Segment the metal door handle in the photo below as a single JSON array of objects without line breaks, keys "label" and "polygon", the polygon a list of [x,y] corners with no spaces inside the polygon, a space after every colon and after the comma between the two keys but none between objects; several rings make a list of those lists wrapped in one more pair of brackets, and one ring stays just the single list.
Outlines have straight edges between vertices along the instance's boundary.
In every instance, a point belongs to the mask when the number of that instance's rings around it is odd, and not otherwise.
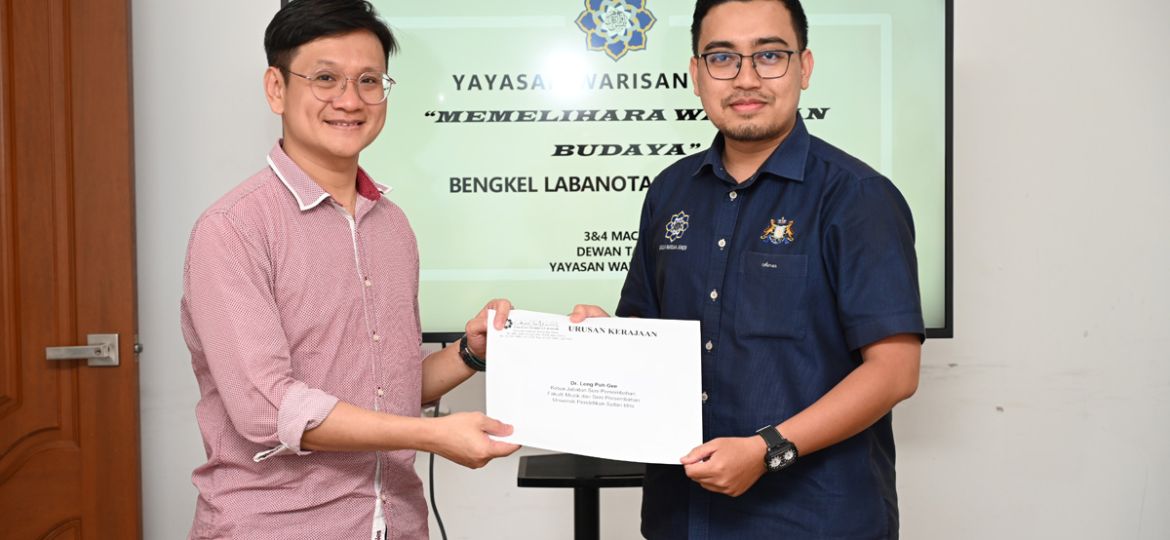
[{"label": "metal door handle", "polygon": [[46,347],[46,360],[77,360],[84,359],[88,360],[87,365],[91,367],[113,367],[119,365],[119,345],[118,334],[88,334],[88,345],[78,346]]}]

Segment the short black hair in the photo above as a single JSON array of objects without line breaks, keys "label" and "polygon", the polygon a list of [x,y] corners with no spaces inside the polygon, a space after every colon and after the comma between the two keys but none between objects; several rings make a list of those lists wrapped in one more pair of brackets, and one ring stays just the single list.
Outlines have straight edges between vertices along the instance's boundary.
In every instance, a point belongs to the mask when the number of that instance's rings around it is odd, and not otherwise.
[{"label": "short black hair", "polygon": [[279,68],[286,77],[293,56],[299,47],[316,39],[346,34],[354,31],[367,30],[374,34],[381,44],[387,61],[392,53],[397,51],[398,45],[390,29],[378,15],[373,6],[367,0],[294,0],[284,5],[276,14],[267,27],[264,38],[264,44],[268,65]]},{"label": "short black hair", "polygon": [[[793,26],[797,34],[798,46],[798,51],[804,51],[808,45],[808,19],[799,0],[775,0],[783,3],[791,15]],[[744,2],[753,0],[697,0],[695,7],[691,29],[692,39],[692,53],[698,57],[698,44],[702,21],[711,9],[719,5],[733,1],[739,1]]]}]

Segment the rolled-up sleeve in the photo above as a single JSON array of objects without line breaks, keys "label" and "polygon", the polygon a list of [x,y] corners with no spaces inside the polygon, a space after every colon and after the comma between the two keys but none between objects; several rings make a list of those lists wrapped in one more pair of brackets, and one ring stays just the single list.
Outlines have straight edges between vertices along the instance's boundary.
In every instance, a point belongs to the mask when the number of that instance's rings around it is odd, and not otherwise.
[{"label": "rolled-up sleeve", "polygon": [[282,326],[273,291],[273,269],[264,245],[256,241],[228,213],[213,213],[204,216],[192,231],[184,274],[183,309],[186,320],[184,327],[197,372],[204,366],[226,409],[233,429],[249,441],[271,449],[256,455],[257,461],[277,455],[307,453],[300,448],[303,432],[320,424],[338,402],[338,398],[294,378],[290,357],[290,347]]}]

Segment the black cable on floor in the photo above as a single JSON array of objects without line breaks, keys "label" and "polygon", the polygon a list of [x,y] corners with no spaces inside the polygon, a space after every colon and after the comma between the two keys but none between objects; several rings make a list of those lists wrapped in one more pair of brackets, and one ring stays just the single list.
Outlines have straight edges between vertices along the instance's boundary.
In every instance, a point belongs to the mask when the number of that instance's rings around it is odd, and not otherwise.
[{"label": "black cable on floor", "polygon": [[[435,500],[435,489],[434,474],[435,454],[430,452],[429,459],[429,490],[431,507],[436,521],[439,527],[442,539],[447,540],[444,524],[437,508]],[[437,418],[439,415],[439,404],[440,400],[435,400],[433,417]]]}]

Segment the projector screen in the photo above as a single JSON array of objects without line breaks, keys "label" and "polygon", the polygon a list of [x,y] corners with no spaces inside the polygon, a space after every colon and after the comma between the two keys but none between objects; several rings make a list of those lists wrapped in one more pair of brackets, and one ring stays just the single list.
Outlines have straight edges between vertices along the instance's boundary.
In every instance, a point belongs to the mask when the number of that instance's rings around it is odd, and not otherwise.
[{"label": "projector screen", "polygon": [[[400,53],[390,59],[389,73],[399,82],[390,93],[386,128],[360,160],[375,179],[394,188],[387,196],[406,211],[417,237],[421,256],[420,301],[423,330],[433,337],[461,332],[466,321],[492,297],[506,297],[523,309],[566,314],[576,303],[594,303],[613,311],[636,238],[642,200],[655,175],[670,163],[708,147],[716,131],[705,118],[688,73],[692,1],[638,0],[392,2],[373,1],[400,41]],[[799,110],[810,132],[860,158],[891,179],[909,201],[915,220],[923,309],[929,337],[951,337],[950,251],[949,0],[857,0],[804,3],[810,19],[809,47],[815,55],[815,70]]]}]

